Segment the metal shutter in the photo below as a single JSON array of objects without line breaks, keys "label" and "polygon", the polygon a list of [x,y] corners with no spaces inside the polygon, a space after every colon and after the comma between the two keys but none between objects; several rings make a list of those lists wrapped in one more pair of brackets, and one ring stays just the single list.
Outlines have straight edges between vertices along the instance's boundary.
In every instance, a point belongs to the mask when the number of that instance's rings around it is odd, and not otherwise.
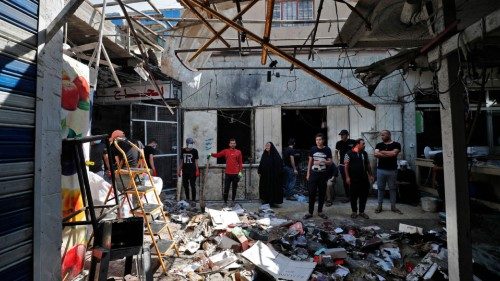
[{"label": "metal shutter", "polygon": [[33,210],[34,204],[33,195],[35,114],[36,74],[37,76],[36,61],[38,18],[38,1],[30,0],[1,0],[0,5],[0,274],[2,280],[31,280],[33,276]]}]

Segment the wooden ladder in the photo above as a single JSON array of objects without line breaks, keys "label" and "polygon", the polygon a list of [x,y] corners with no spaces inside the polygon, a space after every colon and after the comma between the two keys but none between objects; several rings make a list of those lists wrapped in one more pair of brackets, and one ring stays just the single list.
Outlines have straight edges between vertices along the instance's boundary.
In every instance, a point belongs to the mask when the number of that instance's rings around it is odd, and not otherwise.
[{"label": "wooden ladder", "polygon": [[[177,243],[174,239],[172,232],[168,224],[169,220],[167,216],[155,187],[155,185],[146,161],[143,150],[138,147],[127,139],[118,138],[112,143],[122,156],[123,160],[117,163],[117,168],[115,172],[118,176],[129,176],[129,181],[128,186],[123,187],[124,200],[128,200],[131,207],[131,212],[134,217],[144,217],[145,234],[150,235],[152,242],[152,249],[151,254],[158,257],[163,273],[167,274],[167,269],[164,258],[169,250],[174,249],[179,258],[179,253]],[[119,146],[119,142],[127,142],[133,149],[138,151],[139,155],[138,167],[130,167],[126,154],[123,149]],[[136,184],[136,178],[142,179],[146,174],[151,184],[146,185],[143,179],[140,184]],[[155,203],[148,202],[146,195],[150,193],[154,194]],[[161,238],[161,235],[166,228],[168,234],[168,239]],[[130,195],[136,200],[129,200]]]}]

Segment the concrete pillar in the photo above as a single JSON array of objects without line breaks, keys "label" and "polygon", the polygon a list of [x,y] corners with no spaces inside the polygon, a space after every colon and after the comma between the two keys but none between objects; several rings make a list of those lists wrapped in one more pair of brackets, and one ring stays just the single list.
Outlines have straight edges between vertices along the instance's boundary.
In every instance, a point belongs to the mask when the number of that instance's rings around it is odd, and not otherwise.
[{"label": "concrete pillar", "polygon": [[34,204],[34,244],[33,249],[34,271],[34,280],[61,280],[61,246],[62,242],[61,195],[61,179],[60,156],[61,152],[60,107],[62,60],[62,49],[63,39],[62,30],[55,35],[50,42],[45,42],[45,29],[63,8],[63,0],[40,0],[39,5],[39,15],[37,65],[36,120],[35,161]]},{"label": "concrete pillar", "polygon": [[[464,91],[460,83],[455,83],[458,78],[458,57],[454,54],[438,61],[439,69],[438,74],[439,90],[444,93],[439,95],[443,106],[440,108],[443,152],[447,224],[448,268],[450,280],[472,280],[472,262],[470,220],[470,212],[465,135],[463,95]],[[455,19],[455,6],[453,0],[442,0],[444,15],[444,27]]]}]

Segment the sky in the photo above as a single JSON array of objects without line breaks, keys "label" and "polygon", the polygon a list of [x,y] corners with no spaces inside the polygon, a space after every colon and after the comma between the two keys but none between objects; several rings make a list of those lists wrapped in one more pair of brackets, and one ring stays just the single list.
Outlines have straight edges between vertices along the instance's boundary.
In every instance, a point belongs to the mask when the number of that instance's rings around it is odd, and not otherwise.
[{"label": "sky", "polygon": [[[152,0],[152,3],[159,9],[180,8],[181,8],[181,5],[175,0]],[[148,10],[152,10],[151,6],[145,1],[143,2],[145,3],[128,4],[132,7],[141,11]],[[111,13],[118,13],[122,14],[121,11],[120,6],[116,5],[118,6],[114,6],[106,7],[106,14]],[[103,0],[90,0],[90,2],[94,4],[103,3]],[[107,0],[107,3],[111,2],[115,2],[112,0]]]}]

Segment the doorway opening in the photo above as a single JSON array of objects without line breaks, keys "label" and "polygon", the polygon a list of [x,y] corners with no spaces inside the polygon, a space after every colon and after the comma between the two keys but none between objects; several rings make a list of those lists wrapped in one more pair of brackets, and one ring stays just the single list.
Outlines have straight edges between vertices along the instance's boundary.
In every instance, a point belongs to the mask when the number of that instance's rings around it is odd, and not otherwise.
[{"label": "doorway opening", "polygon": [[287,147],[290,138],[294,138],[296,143],[295,148],[300,154],[300,159],[298,165],[299,174],[297,178],[296,186],[296,190],[306,189],[306,178],[308,155],[312,146],[315,146],[315,134],[322,133],[325,137],[325,145],[328,145],[327,135],[328,130],[326,122],[327,113],[326,108],[321,108],[319,109],[282,109],[282,138],[283,148]]},{"label": "doorway opening", "polygon": [[[226,148],[228,148],[229,140],[233,138],[236,140],[237,148],[242,152],[243,158],[243,163],[249,163],[249,158],[251,155],[251,125],[250,127],[251,119],[251,115],[252,111],[248,109],[244,110],[217,110],[217,151],[220,151]],[[217,158],[217,164],[225,164],[225,158]]]}]

